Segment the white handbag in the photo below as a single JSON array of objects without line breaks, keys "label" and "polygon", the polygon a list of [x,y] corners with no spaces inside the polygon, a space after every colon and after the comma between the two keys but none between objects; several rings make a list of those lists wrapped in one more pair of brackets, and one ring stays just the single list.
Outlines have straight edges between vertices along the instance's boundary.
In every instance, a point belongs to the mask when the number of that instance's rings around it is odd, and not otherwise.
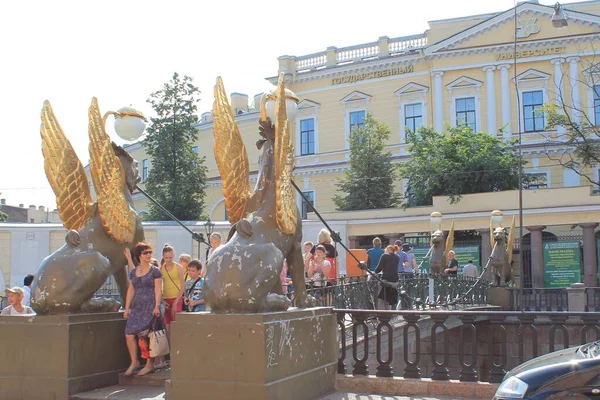
[{"label": "white handbag", "polygon": [[148,335],[149,339],[150,357],[153,358],[163,356],[169,354],[170,350],[167,335],[165,329],[157,329],[157,322],[156,320]]}]

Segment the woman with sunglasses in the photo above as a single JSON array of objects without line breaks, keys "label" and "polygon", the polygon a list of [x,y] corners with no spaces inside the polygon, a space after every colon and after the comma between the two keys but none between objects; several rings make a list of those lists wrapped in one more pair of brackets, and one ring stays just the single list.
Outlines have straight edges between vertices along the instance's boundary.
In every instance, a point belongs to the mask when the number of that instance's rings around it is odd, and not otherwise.
[{"label": "woman with sunglasses", "polygon": [[[125,375],[131,375],[140,366],[137,351],[137,339],[147,340],[147,336],[155,318],[160,316],[159,306],[161,301],[162,291],[162,275],[159,269],[151,264],[152,254],[152,247],[146,243],[138,243],[133,250],[133,257],[137,263],[137,267],[133,267],[132,255],[129,249],[124,250],[131,271],[129,275],[130,282],[126,296],[124,318],[127,319],[125,331],[126,341],[131,361],[130,367],[126,370]],[[137,375],[145,375],[154,371],[154,359],[147,354],[146,365]],[[144,356],[144,350],[149,350],[142,348],[142,356]]]}]

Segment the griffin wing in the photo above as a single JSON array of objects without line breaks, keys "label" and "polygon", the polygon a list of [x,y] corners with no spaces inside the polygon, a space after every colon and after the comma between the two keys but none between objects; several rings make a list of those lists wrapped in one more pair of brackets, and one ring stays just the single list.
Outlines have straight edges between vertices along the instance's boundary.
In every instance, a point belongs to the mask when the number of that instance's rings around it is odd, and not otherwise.
[{"label": "griffin wing", "polygon": [[109,137],[106,133],[96,98],[93,98],[89,111],[89,137],[90,170],[97,196],[98,211],[104,227],[113,240],[122,243],[128,243],[133,241],[136,228],[136,213],[129,205],[124,193],[126,182],[126,176],[122,164],[115,154]]},{"label": "griffin wing", "polygon": [[286,110],[284,75],[280,74],[277,90],[278,98],[276,109],[275,137],[274,148],[275,169],[276,185],[276,218],[279,229],[284,233],[289,235],[295,233],[298,215],[294,189],[292,185],[292,174],[295,162],[294,151],[290,135]]},{"label": "griffin wing", "polygon": [[42,141],[42,152],[44,156],[44,165],[46,174],[50,184],[56,196],[57,208],[66,230],[80,230],[89,218],[93,202],[84,168],[69,141],[66,137],[54,115],[53,111],[49,102],[45,100],[41,116],[42,123],[40,130]]},{"label": "griffin wing", "polygon": [[507,248],[509,263],[511,263],[513,258],[513,250],[515,231],[515,216],[513,215],[511,226],[508,238]]},{"label": "griffin wing", "polygon": [[452,220],[450,229],[446,240],[445,253],[444,253],[446,265],[448,263],[448,259],[447,256],[449,251],[453,249],[454,243],[454,220],[453,222]]},{"label": "griffin wing", "polygon": [[492,248],[492,250],[495,244],[494,234],[494,230],[491,219],[490,220],[490,243]]},{"label": "griffin wing", "polygon": [[249,173],[249,165],[247,153],[238,127],[235,122],[233,112],[229,104],[221,77],[217,77],[217,81],[214,91],[215,100],[213,106],[214,121],[213,125],[214,143],[213,148],[218,168],[221,176],[223,193],[225,200],[225,204],[230,223],[234,224],[245,216],[245,207],[250,196]]}]

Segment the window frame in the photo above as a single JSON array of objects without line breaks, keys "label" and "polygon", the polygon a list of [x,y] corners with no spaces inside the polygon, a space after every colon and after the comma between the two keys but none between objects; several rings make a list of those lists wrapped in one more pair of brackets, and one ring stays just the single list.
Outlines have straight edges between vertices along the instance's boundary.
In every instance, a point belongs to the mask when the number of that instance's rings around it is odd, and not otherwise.
[{"label": "window frame", "polygon": [[142,162],[141,177],[141,182],[145,182],[148,178],[149,170],[149,160],[147,159],[143,159]]},{"label": "window frame", "polygon": [[[471,128],[473,132],[478,132],[479,123],[478,106],[478,100],[477,96],[473,95],[469,95],[465,96],[456,96],[452,98],[453,111],[454,127],[464,126],[459,124],[458,113],[470,113],[472,112],[475,119],[473,128]],[[462,111],[458,111],[457,102],[460,100],[467,100],[469,99],[473,99],[473,110]],[[468,123],[466,125],[470,127]]]},{"label": "window frame", "polygon": [[[546,115],[542,112],[543,125],[542,129],[536,129],[535,122],[536,119],[534,115],[533,120],[533,130],[527,130],[526,125],[526,116],[525,107],[530,107],[525,105],[525,94],[537,92],[541,92],[542,96],[542,101],[540,107],[547,103],[547,100],[543,88],[533,88],[531,89],[522,89],[519,93],[520,97],[521,111],[521,121],[523,129],[523,133],[532,133],[541,132],[545,131],[546,123]],[[535,114],[535,110],[531,112]]]},{"label": "window frame", "polygon": [[[298,194],[298,198],[300,214],[302,220],[306,220],[304,210],[304,206],[305,202],[303,198],[300,194]],[[305,196],[308,192],[312,194],[312,199],[309,198],[309,200],[312,200],[312,204],[316,209],[316,191],[313,189],[303,189],[302,192]],[[307,208],[306,215],[309,211],[310,212],[308,205]]]},{"label": "window frame", "polygon": [[[298,120],[298,131],[299,129],[298,138],[298,156],[305,156],[316,155],[316,118],[312,116],[308,117],[302,118]],[[303,150],[303,132],[312,132],[313,151],[310,153],[310,140],[308,140],[308,152],[304,153]],[[312,131],[302,131],[302,122],[312,120]]]},{"label": "window frame", "polygon": [[[407,130],[407,119],[409,118],[413,119],[413,124],[415,133],[420,127],[426,126],[425,117],[426,111],[424,102],[408,102],[401,105],[401,110],[402,108],[401,114],[402,122],[401,127],[403,135],[402,136],[403,139],[402,142],[405,142],[407,137],[406,128]],[[407,106],[415,106],[417,105],[421,108],[420,113],[420,117],[421,121],[419,127],[415,126],[414,121],[415,116],[408,117],[406,111]]]},{"label": "window frame", "polygon": [[526,190],[535,190],[546,189],[551,188],[551,175],[549,170],[543,170],[537,169],[533,170],[529,169],[531,170],[524,170],[523,173],[527,175],[546,175],[546,187],[543,187],[531,188],[529,186],[522,189]]}]

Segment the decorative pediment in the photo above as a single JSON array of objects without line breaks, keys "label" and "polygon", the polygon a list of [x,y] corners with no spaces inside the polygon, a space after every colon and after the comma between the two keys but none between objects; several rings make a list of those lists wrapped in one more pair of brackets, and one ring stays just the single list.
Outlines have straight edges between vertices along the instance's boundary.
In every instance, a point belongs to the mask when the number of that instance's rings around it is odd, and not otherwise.
[{"label": "decorative pediment", "polygon": [[[424,51],[424,55],[429,55],[462,49],[478,49],[489,46],[493,46],[497,49],[499,43],[506,43],[506,46],[512,46],[515,38],[515,7],[503,12],[489,18],[428,47]],[[555,39],[557,35],[556,28],[552,27],[551,19],[555,7],[527,2],[523,2],[516,7],[517,20],[517,38],[521,41],[531,41],[551,39]],[[576,26],[578,32],[569,34],[575,41],[575,37],[596,33],[600,33],[600,17],[595,15],[576,11],[568,8],[563,8],[570,28]]]},{"label": "decorative pediment", "polygon": [[362,92],[358,91],[354,91],[349,94],[340,100],[341,103],[349,103],[357,101],[369,101],[372,96]]},{"label": "decorative pediment", "polygon": [[298,110],[305,110],[318,109],[320,105],[321,104],[307,99],[303,99],[298,105]]},{"label": "decorative pediment", "polygon": [[447,90],[462,88],[479,88],[483,83],[483,82],[475,79],[464,76],[461,76],[461,77],[446,85]]},{"label": "decorative pediment", "polygon": [[402,87],[393,93],[395,93],[397,97],[398,96],[409,94],[420,93],[426,93],[429,89],[427,86],[421,85],[414,82],[410,82]]},{"label": "decorative pediment", "polygon": [[550,74],[545,73],[537,70],[535,69],[529,69],[524,72],[518,75],[516,78],[518,82],[528,81],[541,80],[547,80],[550,78]]}]

